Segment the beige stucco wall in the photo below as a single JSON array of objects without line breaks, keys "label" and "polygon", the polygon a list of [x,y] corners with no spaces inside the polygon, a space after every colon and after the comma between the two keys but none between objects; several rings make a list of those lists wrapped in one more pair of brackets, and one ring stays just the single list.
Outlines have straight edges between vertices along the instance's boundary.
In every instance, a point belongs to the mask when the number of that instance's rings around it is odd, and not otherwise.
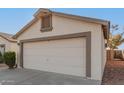
[{"label": "beige stucco wall", "polygon": [[7,40],[1,37],[0,38],[0,44],[5,44],[5,51],[10,51],[11,49],[11,43]]},{"label": "beige stucco wall", "polygon": [[91,23],[75,20],[67,18],[57,16],[53,15],[53,21],[52,19],[53,26],[53,30],[49,32],[41,32],[40,30],[41,24],[41,20],[39,20],[29,28],[22,34],[18,37],[18,41],[21,40],[35,38],[48,36],[61,35],[73,33],[85,32],[89,32],[90,30],[92,39],[91,44],[92,45],[91,48],[91,66],[92,64],[91,68],[92,72],[91,70],[92,75],[91,77],[92,79],[101,80],[102,75],[103,71],[102,64],[103,66],[103,57],[102,59],[103,53],[102,54],[103,49],[102,46],[104,45],[101,43],[104,43],[102,39],[103,39],[102,33],[102,29],[100,24]]}]

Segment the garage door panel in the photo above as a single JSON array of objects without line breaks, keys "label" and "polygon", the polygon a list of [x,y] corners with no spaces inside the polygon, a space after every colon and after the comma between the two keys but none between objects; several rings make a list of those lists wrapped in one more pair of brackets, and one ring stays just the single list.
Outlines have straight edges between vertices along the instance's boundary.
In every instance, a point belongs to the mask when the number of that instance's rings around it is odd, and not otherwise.
[{"label": "garage door panel", "polygon": [[[65,59],[61,57],[55,58],[57,57],[52,57],[46,58],[48,57],[39,57],[41,58],[37,57],[36,57],[33,59],[30,57],[28,57],[26,61],[28,61],[28,62],[27,66],[30,62],[32,64],[36,64],[40,65],[38,64],[45,65],[54,65],[67,66],[80,67],[85,67],[85,63],[83,59],[82,61],[82,58],[79,57],[74,59],[69,57],[69,59],[67,56],[66,61],[67,61],[65,65]],[[31,60],[37,60],[38,58],[38,61],[33,61]],[[26,67],[26,62],[25,65]]]},{"label": "garage door panel", "polygon": [[[39,42],[39,45],[35,46],[35,42],[34,45],[31,47],[30,45],[28,46],[29,43],[27,43],[25,47],[27,49],[33,49],[37,47],[37,49],[41,49],[41,45],[42,47],[43,49],[54,48],[81,48],[85,46],[83,46],[79,45],[81,46],[73,45],[75,46],[67,45],[62,45],[61,43],[62,46],[59,45],[59,46],[54,45],[56,46],[43,46],[42,42],[41,44]],[[49,40],[49,42],[50,42],[50,41]],[[37,43],[36,42],[36,44],[37,44]]]},{"label": "garage door panel", "polygon": [[[85,44],[86,42],[86,40],[81,38],[76,38],[78,39],[72,38],[70,42],[67,41],[70,39],[66,40],[68,39],[59,40],[47,41],[37,42],[33,42],[32,46],[31,44],[31,47],[29,43],[25,43],[25,48],[30,49],[28,48],[33,48],[33,49],[37,47],[37,48],[41,48],[42,45],[42,48],[65,48],[63,47],[67,48],[68,46],[69,48],[73,47],[71,48],[76,47],[81,47],[81,48],[85,46],[82,44],[82,40]],[[35,44],[40,43],[37,45]],[[74,43],[75,41],[75,45]],[[59,42],[60,41],[62,42]],[[79,43],[80,43],[80,44],[79,45]],[[50,45],[50,46],[49,47],[49,45]]]},{"label": "garage door panel", "polygon": [[[63,56],[67,57],[65,56],[69,57],[67,56],[71,57],[69,56],[73,57],[77,56],[78,57],[83,57],[85,54],[82,53],[84,52],[85,53],[86,50],[81,48],[77,48],[75,51],[75,48],[64,48],[60,49],[60,48],[57,49],[53,48],[55,49],[51,48],[48,48],[44,49],[30,49],[32,50],[28,49],[25,49],[24,57],[25,56],[29,55],[42,56],[58,56],[56,57],[60,56],[64,57]],[[65,53],[66,51],[70,53]],[[83,52],[80,52],[81,51]]]},{"label": "garage door panel", "polygon": [[28,43],[24,43],[23,57],[24,65],[25,68],[40,70],[42,70],[47,71],[60,73],[73,75],[80,76],[85,76],[86,68],[86,39],[84,38],[74,38],[72,39],[57,40],[49,41],[36,42]]},{"label": "garage door panel", "polygon": [[[71,75],[82,76],[80,77],[85,76],[85,72],[83,72],[83,69],[78,67],[76,68],[75,66],[75,70],[73,67],[64,67],[64,70],[62,66],[53,66],[43,65],[39,65],[39,68],[42,68],[42,71],[54,72],[59,73],[67,74]],[[37,69],[33,66],[28,69],[35,69],[35,70]],[[38,68],[38,70],[39,70],[39,69]]]}]

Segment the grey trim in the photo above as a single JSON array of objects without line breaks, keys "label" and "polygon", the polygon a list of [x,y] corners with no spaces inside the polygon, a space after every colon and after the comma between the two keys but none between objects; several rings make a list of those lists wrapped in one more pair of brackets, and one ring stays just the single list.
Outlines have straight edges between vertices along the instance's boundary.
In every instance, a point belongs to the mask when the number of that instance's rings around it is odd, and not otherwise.
[{"label": "grey trim", "polygon": [[76,15],[63,13],[62,12],[58,12],[52,11],[52,13],[58,16],[69,18],[81,21],[89,22],[93,23],[100,24],[107,26],[109,21],[108,20],[104,20],[95,18],[87,17]]},{"label": "grey trim", "polygon": [[20,66],[23,67],[23,45],[24,43],[33,42],[43,41],[54,40],[67,39],[71,38],[86,37],[86,77],[91,77],[91,32],[83,32],[81,33],[77,33],[65,35],[52,36],[48,37],[36,38],[31,39],[23,40],[20,41],[20,52],[21,50],[20,59],[20,63],[21,61]]},{"label": "grey trim", "polygon": [[86,42],[86,68],[89,68],[87,69],[86,70],[86,76],[91,77],[91,33],[87,33],[86,37],[87,35],[86,39],[87,37]]},{"label": "grey trim", "polygon": [[20,43],[20,67],[24,68],[23,67],[23,43]]},{"label": "grey trim", "polygon": [[99,19],[95,18],[87,17],[76,15],[64,13],[60,12],[52,11],[49,9],[42,8],[38,9],[38,10],[34,15],[34,17],[36,17],[40,15],[40,13],[44,13],[47,14],[48,13],[52,13],[56,15],[60,16],[64,17],[62,16],[66,17],[78,20],[81,20],[94,23],[105,25],[107,25],[109,21],[107,20]]},{"label": "grey trim", "polygon": [[53,27],[48,27],[50,28],[41,28],[41,30],[39,31],[43,32],[47,32],[52,31]]}]

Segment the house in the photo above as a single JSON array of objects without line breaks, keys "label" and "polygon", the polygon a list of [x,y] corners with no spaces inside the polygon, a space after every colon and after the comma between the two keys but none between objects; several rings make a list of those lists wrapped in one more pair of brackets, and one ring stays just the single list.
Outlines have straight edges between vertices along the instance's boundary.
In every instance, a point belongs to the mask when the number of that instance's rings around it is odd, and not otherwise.
[{"label": "house", "polygon": [[[12,34],[8,34],[6,33],[0,32],[0,51],[3,56],[4,52],[13,51],[17,54],[17,43],[16,39],[13,39],[12,37],[13,35]],[[17,59],[16,61],[17,64]],[[17,56],[15,57],[17,58]]]},{"label": "house", "polygon": [[0,32],[0,51],[3,55],[4,52],[11,51],[15,51],[16,53],[17,49],[17,41],[11,37],[14,36],[12,34],[8,34],[6,33]]},{"label": "house", "polygon": [[108,38],[109,30],[109,21],[98,19],[79,16],[68,14],[57,12],[52,11],[48,9],[39,9],[34,15],[34,19],[32,20],[25,26],[16,34],[12,37],[18,40],[19,46],[18,50],[20,51],[19,54],[19,61],[19,65],[23,68],[33,69],[38,70],[52,72],[70,75],[77,76],[93,80],[98,80],[96,81],[101,82],[105,64],[106,63],[106,59],[105,42]]}]

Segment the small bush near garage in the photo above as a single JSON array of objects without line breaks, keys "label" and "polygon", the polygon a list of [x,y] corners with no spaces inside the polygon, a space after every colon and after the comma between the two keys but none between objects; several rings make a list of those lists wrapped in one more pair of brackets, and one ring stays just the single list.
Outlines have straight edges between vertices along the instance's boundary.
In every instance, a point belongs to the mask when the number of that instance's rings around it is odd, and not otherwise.
[{"label": "small bush near garage", "polygon": [[6,66],[7,64],[9,68],[12,69],[14,68],[16,59],[16,53],[14,52],[5,52],[4,55],[4,59]]},{"label": "small bush near garage", "polygon": [[0,64],[3,63],[3,56],[1,52],[0,53]]}]

